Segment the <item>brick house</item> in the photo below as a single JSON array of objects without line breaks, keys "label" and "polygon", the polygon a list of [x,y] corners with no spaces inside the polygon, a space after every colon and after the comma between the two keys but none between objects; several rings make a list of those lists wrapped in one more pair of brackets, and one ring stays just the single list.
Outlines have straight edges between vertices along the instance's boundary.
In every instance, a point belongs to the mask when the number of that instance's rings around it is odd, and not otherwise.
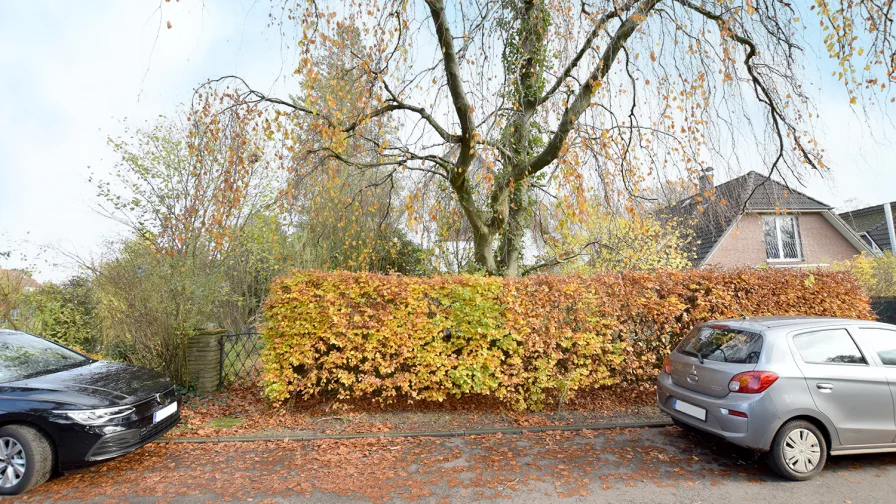
[{"label": "brick house", "polygon": [[41,284],[35,280],[27,273],[21,270],[15,269],[6,269],[0,268],[0,282],[2,282],[4,286],[10,286],[7,288],[28,292],[40,287]]},{"label": "brick house", "polygon": [[679,225],[688,226],[693,231],[692,254],[694,267],[713,266],[724,268],[749,266],[792,267],[818,267],[853,258],[857,254],[871,251],[870,247],[826,204],[755,171],[714,187],[711,168],[700,179],[700,192],[680,201],[663,211],[664,216],[679,218]]}]

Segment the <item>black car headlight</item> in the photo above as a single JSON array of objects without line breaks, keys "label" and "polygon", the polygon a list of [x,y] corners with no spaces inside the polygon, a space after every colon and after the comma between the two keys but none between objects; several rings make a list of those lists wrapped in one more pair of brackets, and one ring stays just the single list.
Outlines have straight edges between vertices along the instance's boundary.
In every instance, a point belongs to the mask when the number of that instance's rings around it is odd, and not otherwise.
[{"label": "black car headlight", "polygon": [[132,407],[125,406],[119,407],[84,410],[62,410],[52,411],[54,413],[66,416],[79,423],[86,425],[97,425],[109,423],[114,423],[115,420],[129,415],[136,410]]}]

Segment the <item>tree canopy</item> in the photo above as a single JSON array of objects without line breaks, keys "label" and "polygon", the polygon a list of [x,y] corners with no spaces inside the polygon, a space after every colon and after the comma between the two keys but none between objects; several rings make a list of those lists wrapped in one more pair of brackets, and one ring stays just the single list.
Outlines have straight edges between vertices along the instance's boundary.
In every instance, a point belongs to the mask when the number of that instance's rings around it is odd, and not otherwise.
[{"label": "tree canopy", "polygon": [[[408,222],[424,233],[446,228],[445,222],[463,220],[478,266],[492,274],[519,275],[526,233],[537,233],[539,215],[562,212],[560,223],[581,222],[594,200],[625,212],[636,213],[639,200],[649,198],[648,186],[674,176],[695,179],[703,167],[715,163],[762,163],[768,172],[798,178],[809,170],[825,170],[824,151],[813,136],[817,113],[807,92],[803,66],[812,56],[805,50],[822,44],[854,106],[882,103],[896,72],[891,2],[870,0],[787,2],[782,0],[708,1],[682,0],[617,0],[603,1],[509,0],[448,3],[444,0],[353,0],[341,3],[302,0],[271,17],[279,28],[294,26],[300,56],[295,67],[298,88],[288,97],[271,96],[234,75],[214,82],[227,82],[230,96],[243,105],[270,109],[258,127],[280,144],[283,168],[299,178],[314,170],[335,184],[352,175],[377,188],[402,180]],[[321,79],[331,79],[334,54],[351,86],[318,86]],[[309,161],[309,156],[338,160],[339,173]]]}]

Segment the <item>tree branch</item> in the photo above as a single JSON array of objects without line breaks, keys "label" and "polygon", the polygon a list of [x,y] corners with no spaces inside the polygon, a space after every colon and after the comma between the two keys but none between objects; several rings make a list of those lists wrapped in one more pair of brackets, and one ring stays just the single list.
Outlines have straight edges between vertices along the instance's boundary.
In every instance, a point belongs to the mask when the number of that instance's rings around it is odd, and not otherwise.
[{"label": "tree branch", "polygon": [[539,106],[551,98],[558,90],[562,84],[572,73],[577,67],[581,60],[593,46],[595,40],[608,22],[613,19],[618,17],[621,13],[630,10],[637,2],[637,0],[630,0],[620,7],[612,9],[600,17],[576,54],[570,61],[551,86],[538,101]]},{"label": "tree branch", "polygon": [[640,24],[646,19],[647,15],[657,4],[659,0],[644,0],[632,15],[625,19],[617,29],[589,77],[582,85],[574,100],[566,109],[553,136],[543,150],[525,163],[515,168],[508,180],[508,184],[517,183],[536,173],[556,160],[564,143],[579,117],[586,111],[596,90],[608,74],[619,52]]},{"label": "tree branch", "polygon": [[438,41],[441,49],[448,87],[461,128],[460,151],[454,167],[448,173],[449,182],[458,199],[459,204],[472,229],[475,246],[477,262],[490,272],[496,272],[494,259],[490,252],[492,233],[476,203],[467,178],[467,171],[475,157],[475,126],[472,114],[472,109],[463,86],[460,67],[454,45],[454,39],[446,18],[443,0],[425,0],[429,7]]},{"label": "tree branch", "polygon": [[[744,58],[744,64],[752,82],[757,99],[768,108],[778,142],[778,152],[773,162],[769,176],[777,170],[779,163],[784,159],[785,134],[782,130],[782,124],[787,130],[801,156],[808,165],[816,170],[820,170],[811,154],[801,141],[798,129],[792,125],[784,114],[779,108],[774,97],[769,89],[756,72],[756,65],[752,60],[757,56],[758,52],[755,44],[750,38],[735,32],[729,27],[723,15],[715,13],[688,0],[674,0],[679,4],[721,25],[731,34],[731,38],[748,49]],[[746,198],[744,204],[750,199]]]},{"label": "tree branch", "polygon": [[604,244],[597,240],[594,240],[583,245],[579,250],[579,251],[563,257],[558,255],[546,261],[539,263],[527,268],[521,272],[520,276],[525,276],[542,269],[559,265],[574,259],[588,254],[587,249],[596,246],[610,249],[619,254],[619,250],[609,245]]},{"label": "tree branch", "polygon": [[[399,99],[398,95],[394,93],[388,84],[385,80],[385,76],[378,72],[374,73],[390,97],[387,101],[390,104],[366,115],[370,118],[378,116],[393,110],[405,110],[413,112],[417,114],[429,124],[439,135],[445,141],[451,143],[460,143],[460,137],[450,133],[434,119],[430,113],[421,107],[408,104]],[[343,131],[347,132],[354,130],[357,126],[357,124]]]},{"label": "tree branch", "polygon": [[455,51],[453,37],[445,15],[444,4],[442,0],[425,0],[429,7],[437,37],[442,52],[444,67],[447,79],[448,87],[461,128],[461,148],[457,163],[460,173],[465,176],[465,170],[469,167],[474,155],[474,145],[473,141],[474,125],[472,110],[464,89],[458,59]]}]

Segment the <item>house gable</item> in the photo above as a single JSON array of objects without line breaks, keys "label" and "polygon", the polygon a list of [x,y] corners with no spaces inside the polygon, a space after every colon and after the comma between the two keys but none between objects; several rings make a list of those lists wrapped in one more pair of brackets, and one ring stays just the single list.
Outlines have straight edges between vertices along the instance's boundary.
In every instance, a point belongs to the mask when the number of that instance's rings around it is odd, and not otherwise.
[{"label": "house gable", "polygon": [[831,218],[837,219],[830,211],[815,211],[813,212],[793,212],[788,214],[796,217],[802,259],[796,260],[769,260],[766,251],[764,234],[761,219],[763,215],[775,215],[771,212],[748,212],[743,214],[710,255],[704,260],[705,265],[727,268],[732,267],[758,266],[765,264],[778,267],[792,267],[825,266],[841,261],[849,260],[862,251],[861,244],[856,236],[851,239],[831,222]]},{"label": "house gable", "polygon": [[[679,224],[690,227],[693,232],[692,254],[695,266],[715,264],[721,266],[759,265],[768,263],[759,215],[763,213],[784,213],[811,216],[806,218],[810,235],[802,237],[802,244],[806,250],[803,260],[795,263],[806,264],[817,260],[819,264],[848,259],[868,248],[865,243],[833,214],[829,205],[752,170],[746,175],[716,186],[713,191],[691,196],[662,211],[663,217],[679,219]],[[816,246],[815,239],[822,239],[824,243]]]}]

